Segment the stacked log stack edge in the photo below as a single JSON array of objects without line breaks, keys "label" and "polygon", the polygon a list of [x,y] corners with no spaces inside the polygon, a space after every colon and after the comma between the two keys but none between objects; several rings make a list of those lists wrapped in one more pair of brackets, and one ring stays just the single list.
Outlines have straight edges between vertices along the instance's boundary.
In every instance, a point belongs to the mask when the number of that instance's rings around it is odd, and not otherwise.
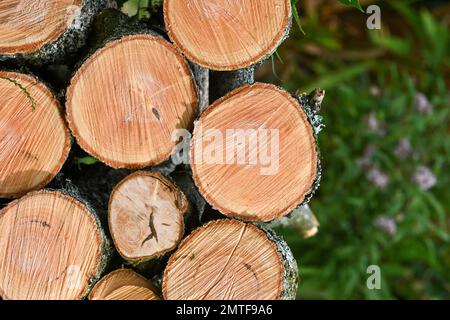
[{"label": "stacked log stack edge", "polygon": [[[164,0],[160,9],[162,25],[157,27],[149,23],[130,19],[118,10],[114,0],[1,0],[0,10],[0,299],[176,300],[217,299],[264,300],[295,299],[298,286],[298,266],[286,242],[270,229],[270,224],[289,217],[310,200],[320,181],[320,162],[317,142],[320,96],[295,96],[274,85],[254,81],[254,71],[258,64],[270,57],[288,35],[292,20],[291,0]],[[56,84],[46,72],[64,65],[71,73],[65,85]],[[81,153],[101,163],[79,169],[73,161]]]}]

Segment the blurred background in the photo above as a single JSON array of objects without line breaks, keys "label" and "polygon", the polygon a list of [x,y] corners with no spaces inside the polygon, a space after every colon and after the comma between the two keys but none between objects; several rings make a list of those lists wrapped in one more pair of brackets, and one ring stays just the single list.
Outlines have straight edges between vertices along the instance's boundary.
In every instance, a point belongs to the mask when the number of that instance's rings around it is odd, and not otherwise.
[{"label": "blurred background", "polygon": [[[318,86],[327,92],[322,108],[325,126],[319,137],[322,156],[323,174],[321,186],[310,205],[320,224],[319,233],[305,240],[299,230],[286,228],[277,230],[286,238],[298,261],[301,278],[298,299],[450,299],[450,293],[450,95],[450,1],[417,1],[291,0],[295,9],[295,20],[290,37],[279,49],[276,55],[261,66],[257,73],[257,80],[275,83],[291,91],[309,92]],[[366,285],[367,269],[371,265],[378,265],[381,271],[381,290],[369,290]],[[369,29],[367,8],[371,5],[378,5],[381,15],[381,29]],[[140,0],[130,0],[125,5],[125,10],[144,18],[153,13],[138,9]]]}]

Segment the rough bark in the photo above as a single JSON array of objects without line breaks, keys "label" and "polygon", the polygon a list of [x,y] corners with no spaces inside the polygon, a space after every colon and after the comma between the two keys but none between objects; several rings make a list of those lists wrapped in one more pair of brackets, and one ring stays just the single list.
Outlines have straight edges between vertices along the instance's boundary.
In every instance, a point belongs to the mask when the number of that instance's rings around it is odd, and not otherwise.
[{"label": "rough bark", "polygon": [[[180,245],[178,250],[170,259],[165,270],[162,288],[165,299],[294,299],[297,291],[298,275],[296,262],[286,243],[272,231],[260,225],[244,223],[236,220],[215,220],[193,231]],[[197,274],[203,274],[202,278],[197,278]],[[250,250],[251,246],[255,250]]]},{"label": "rough bark", "polygon": [[104,9],[110,7],[116,7],[116,0],[83,0],[79,11],[71,23],[63,33],[55,41],[45,44],[35,52],[0,55],[0,62],[2,61],[6,62],[11,61],[21,64],[28,63],[38,67],[51,62],[61,61],[69,55],[74,53],[82,47],[86,42],[90,28],[94,19],[94,17]]},{"label": "rough bark", "polygon": [[255,73],[255,67],[251,67],[234,71],[210,71],[210,103],[212,103],[218,99],[226,95],[233,90],[243,86],[253,84],[255,81],[254,75]]},{"label": "rough bark", "polygon": [[291,228],[297,230],[305,239],[312,237],[316,235],[319,229],[318,229],[320,225],[317,219],[308,204],[297,207],[292,213],[287,216],[269,223],[269,227],[276,228],[280,227],[285,228]]}]

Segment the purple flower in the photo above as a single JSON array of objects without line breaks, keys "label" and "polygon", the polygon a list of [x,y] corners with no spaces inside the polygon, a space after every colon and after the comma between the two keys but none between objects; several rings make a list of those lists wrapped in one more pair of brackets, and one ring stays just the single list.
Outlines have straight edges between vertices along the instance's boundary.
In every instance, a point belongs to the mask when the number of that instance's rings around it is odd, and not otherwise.
[{"label": "purple flower", "polygon": [[412,180],[417,184],[422,191],[426,191],[430,189],[435,186],[437,182],[437,178],[429,168],[425,166],[420,166],[417,170]]},{"label": "purple flower", "polygon": [[378,216],[374,222],[374,226],[381,231],[391,236],[395,236],[397,229],[397,225],[394,219],[388,217],[382,216]]},{"label": "purple flower", "polygon": [[390,180],[388,176],[378,168],[376,167],[371,167],[366,173],[366,175],[367,179],[380,189],[385,190],[388,185]]},{"label": "purple flower", "polygon": [[433,111],[433,107],[428,99],[424,94],[419,92],[420,93],[416,93],[414,100],[414,105],[416,110],[421,113],[429,114]]},{"label": "purple flower", "polygon": [[357,160],[359,166],[363,168],[367,168],[371,166],[371,163],[373,155],[375,152],[375,146],[371,144],[370,144],[366,146],[363,156]]},{"label": "purple flower", "polygon": [[410,141],[406,138],[402,138],[398,143],[396,147],[394,152],[398,159],[403,160],[404,160],[409,157],[412,151],[412,147]]}]

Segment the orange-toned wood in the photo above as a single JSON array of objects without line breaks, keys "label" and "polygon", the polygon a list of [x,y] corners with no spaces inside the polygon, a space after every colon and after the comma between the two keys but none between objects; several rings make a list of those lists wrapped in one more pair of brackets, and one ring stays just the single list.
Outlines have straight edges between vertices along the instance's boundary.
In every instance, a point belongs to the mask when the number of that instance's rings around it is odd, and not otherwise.
[{"label": "orange-toned wood", "polygon": [[110,232],[118,251],[125,260],[132,262],[138,262],[147,261],[153,258],[158,257],[174,249],[181,240],[184,233],[184,220],[188,207],[188,203],[184,194],[170,181],[159,173],[147,171],[139,171],[127,177],[116,186],[111,195],[108,213]]},{"label": "orange-toned wood", "polygon": [[62,114],[60,104],[47,87],[33,77],[15,72],[0,71],[0,197],[17,197],[29,191],[37,189],[48,183],[60,170],[67,157],[70,147],[70,141],[69,132]]},{"label": "orange-toned wood", "polygon": [[112,294],[116,290],[126,286],[130,286],[142,288],[149,290],[156,294],[157,290],[150,280],[149,280],[130,269],[119,269],[112,272],[105,276],[94,286],[89,295],[89,300],[104,300],[108,296]]},{"label": "orange-toned wood", "polygon": [[96,220],[92,214],[83,204],[71,197],[58,192],[44,190],[30,193],[23,197],[14,201],[0,211],[0,296],[6,299],[44,300],[51,299],[80,299],[86,294],[92,278],[96,277],[102,265],[102,257],[103,237]]},{"label": "orange-toned wood", "polygon": [[[191,163],[194,180],[200,192],[211,205],[227,216],[253,221],[269,221],[286,215],[304,201],[306,195],[311,192],[318,169],[318,157],[313,128],[297,100],[285,91],[269,84],[258,83],[253,85],[243,87],[232,92],[209,107],[196,123],[191,144]],[[237,140],[244,135],[245,140]],[[243,153],[246,157],[240,158]]]},{"label": "orange-toned wood", "polygon": [[69,125],[80,146],[92,155],[113,168],[141,168],[152,165],[156,165],[168,159],[176,143],[172,138],[173,131],[180,128],[190,128],[197,113],[198,99],[196,87],[188,64],[169,42],[158,36],[143,34],[128,36],[111,42],[91,56],[76,73],[68,89],[66,106]]},{"label": "orange-toned wood", "polygon": [[124,286],[118,289],[117,289],[107,296],[106,295],[105,300],[160,300],[156,294],[150,290],[146,288],[134,286]]},{"label": "orange-toned wood", "polygon": [[30,53],[36,51],[46,44],[52,42],[62,35],[71,24],[76,15],[76,10],[81,4],[82,0],[0,0],[0,54]]},{"label": "orange-toned wood", "polygon": [[233,70],[247,67],[270,55],[287,35],[291,20],[291,5],[290,0],[165,0],[164,4],[164,12],[165,22],[169,37],[189,59],[205,67],[216,70]]},{"label": "orange-toned wood", "polygon": [[234,220],[221,220],[211,222],[204,226],[197,229],[183,241],[179,248],[171,257],[164,273],[163,284],[163,295],[166,300],[260,300],[279,299],[282,293],[284,268],[282,258],[278,251],[275,243],[268,239],[265,233],[254,225]]}]

